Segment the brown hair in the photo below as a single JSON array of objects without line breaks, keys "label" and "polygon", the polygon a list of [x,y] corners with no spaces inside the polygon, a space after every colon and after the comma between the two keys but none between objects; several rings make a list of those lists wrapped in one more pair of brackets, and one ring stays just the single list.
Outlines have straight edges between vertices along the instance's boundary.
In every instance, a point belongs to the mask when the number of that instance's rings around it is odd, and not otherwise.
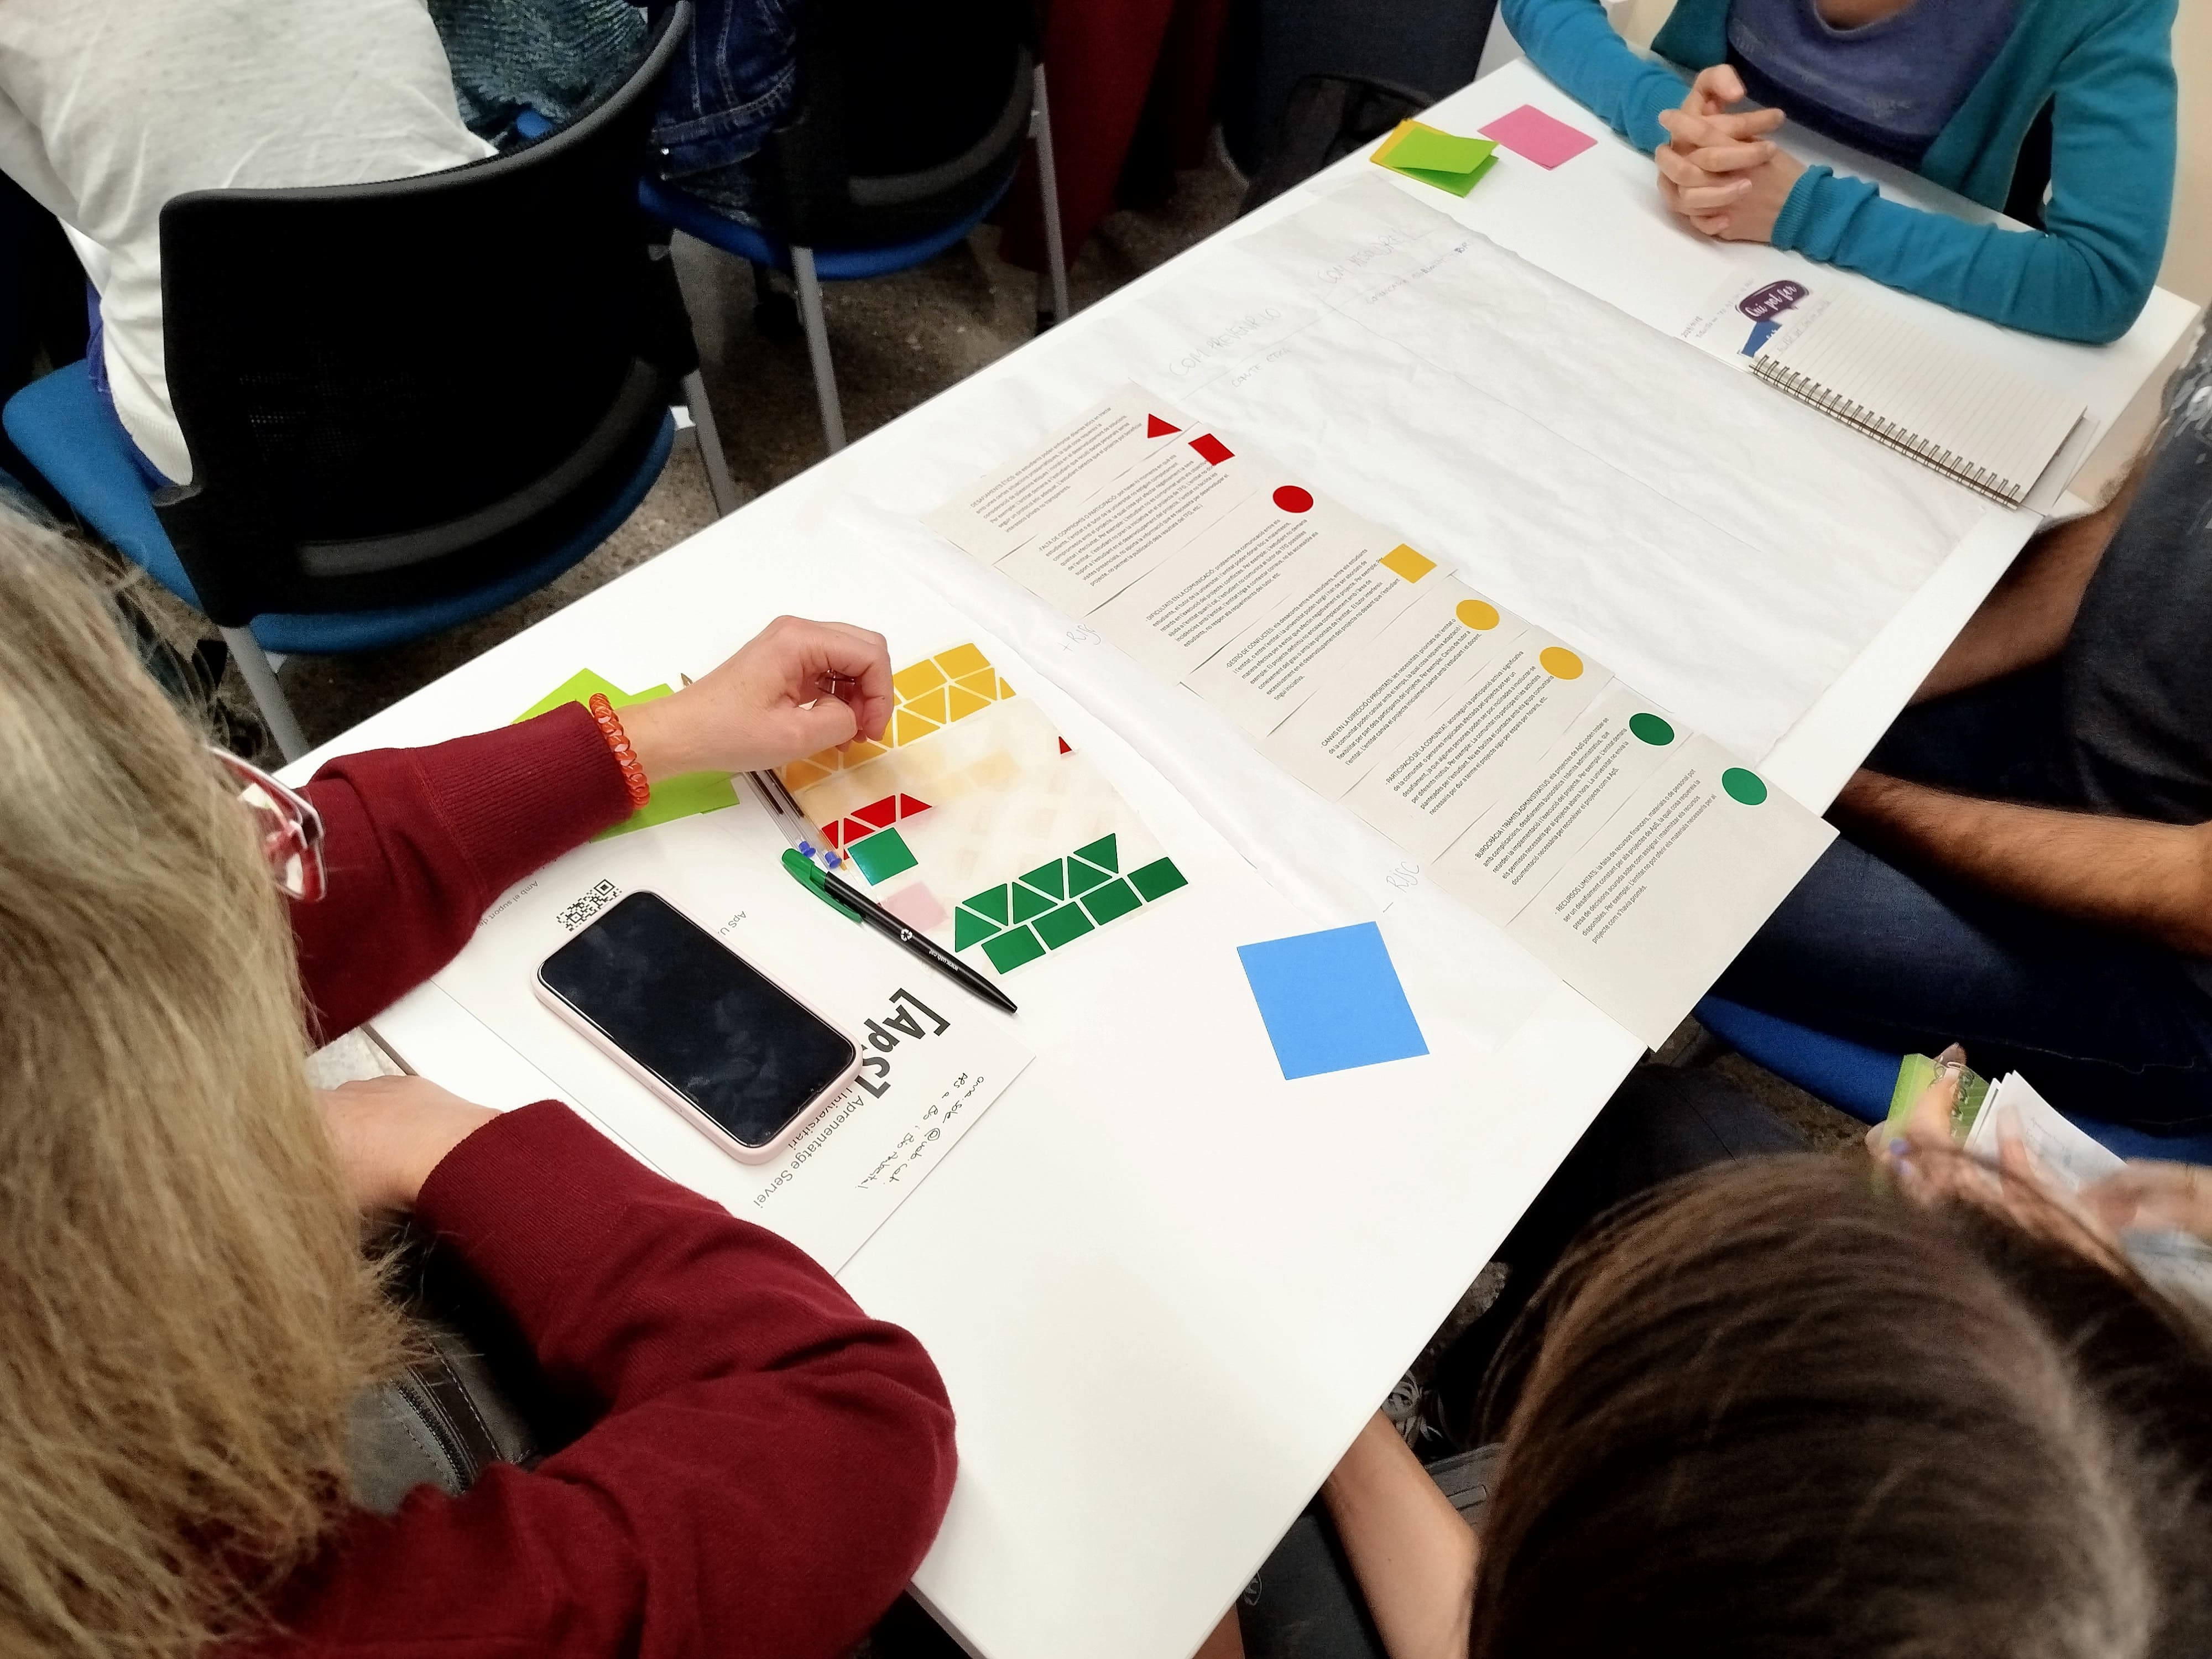
[{"label": "brown hair", "polygon": [[179,1659],[251,1623],[257,1597],[314,1551],[343,1505],[347,1404],[398,1352],[399,1328],[360,1249],[359,1221],[302,1071],[305,1039],[288,925],[246,820],[198,742],[139,668],[107,609],[59,540],[0,513],[0,1652],[60,1659]]},{"label": "brown hair", "polygon": [[2212,1352],[2192,1323],[2122,1267],[2083,1250],[2058,1216],[2036,1226],[1961,1198],[1918,1202],[1863,1165],[1808,1156],[1723,1166],[1662,1189],[1579,1243],[1527,1311],[1505,1356],[1491,1409],[1517,1391],[1480,1555],[1470,1639],[1474,1656],[1818,1656],[2118,1659],[2212,1653]]}]

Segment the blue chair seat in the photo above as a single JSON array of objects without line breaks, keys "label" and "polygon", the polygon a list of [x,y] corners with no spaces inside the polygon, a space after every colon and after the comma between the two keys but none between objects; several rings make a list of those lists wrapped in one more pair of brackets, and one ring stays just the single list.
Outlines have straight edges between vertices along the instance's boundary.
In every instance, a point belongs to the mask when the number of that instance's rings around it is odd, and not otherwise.
[{"label": "blue chair seat", "polygon": [[[158,519],[123,429],[92,387],[82,362],[48,374],[16,394],[0,413],[8,436],[95,532],[179,599],[198,611],[199,600]],[[586,557],[633,512],[664,468],[673,442],[674,420],[666,417],[637,471],[611,506],[570,539],[541,559],[498,580],[465,592],[418,605],[342,613],[266,614],[253,620],[251,631],[266,652],[341,655],[387,647],[471,621],[526,597]]]},{"label": "blue chair seat", "polygon": [[[1886,1119],[1902,1056],[1831,1036],[1720,998],[1707,996],[1692,1011],[1700,1025],[1749,1060],[1859,1121],[1873,1125]],[[2119,1157],[2164,1159],[2212,1164],[2212,1130],[2167,1136],[2069,1114],[2069,1120]]]},{"label": "blue chair seat", "polygon": [[[790,244],[757,227],[736,221],[693,198],[648,178],[641,183],[640,202],[650,216],[736,257],[789,274],[793,270]],[[868,246],[816,247],[813,251],[817,276],[823,281],[864,280],[907,270],[963,241],[994,210],[1011,186],[1015,174],[1010,168],[1006,178],[979,206],[951,224],[911,240]]]}]

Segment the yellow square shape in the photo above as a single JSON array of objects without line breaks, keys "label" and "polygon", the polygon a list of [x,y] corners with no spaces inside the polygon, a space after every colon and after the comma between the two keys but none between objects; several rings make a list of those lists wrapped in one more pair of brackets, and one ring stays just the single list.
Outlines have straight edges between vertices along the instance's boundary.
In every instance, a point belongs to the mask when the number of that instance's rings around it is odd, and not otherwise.
[{"label": "yellow square shape", "polygon": [[1378,559],[1378,562],[1408,582],[1418,582],[1436,568],[1435,562],[1420,554],[1408,545],[1401,544]]},{"label": "yellow square shape", "polygon": [[988,669],[991,665],[983,653],[971,642],[947,649],[933,659],[947,678],[957,678]]},{"label": "yellow square shape", "polygon": [[895,691],[901,701],[909,701],[933,688],[943,684],[947,678],[933,661],[926,659],[897,672],[891,678]]}]

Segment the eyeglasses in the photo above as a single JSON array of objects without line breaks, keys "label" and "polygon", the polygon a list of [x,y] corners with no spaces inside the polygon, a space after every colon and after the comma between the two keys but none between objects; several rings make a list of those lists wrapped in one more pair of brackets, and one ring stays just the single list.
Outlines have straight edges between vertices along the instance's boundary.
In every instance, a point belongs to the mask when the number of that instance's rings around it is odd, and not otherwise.
[{"label": "eyeglasses", "polygon": [[324,829],[319,812],[305,798],[256,767],[226,750],[210,746],[210,752],[238,787],[238,799],[252,819],[264,854],[277,886],[289,898],[302,902],[319,900],[325,889],[325,872],[320,848]]}]

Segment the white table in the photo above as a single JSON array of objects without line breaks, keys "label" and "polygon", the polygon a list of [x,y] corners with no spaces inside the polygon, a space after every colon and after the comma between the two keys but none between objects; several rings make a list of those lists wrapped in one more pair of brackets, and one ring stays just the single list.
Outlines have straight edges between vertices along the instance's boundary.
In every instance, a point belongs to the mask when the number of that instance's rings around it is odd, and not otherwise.
[{"label": "white table", "polygon": [[[912,552],[914,571],[1043,679],[1035,690],[1170,842],[1224,872],[1240,851],[1316,927],[1386,913],[1393,949],[1425,1024],[1456,1003],[1495,1040],[1450,1042],[1454,1071],[1410,1091],[1373,1072],[1364,1117],[1334,1146],[1285,1133],[1297,1103],[1347,1097],[1274,1090],[1152,1090],[1143,1139],[1097,1157],[1127,1044],[1107,1030],[1084,1055],[1045,1054],[841,1275],[866,1308],[915,1328],[940,1361],[959,1413],[963,1471],[945,1527],[916,1580],[917,1592],[970,1650],[994,1659],[1172,1659],[1192,1651],[1641,1052],[1641,1045],[1560,985],[1530,981],[1488,929],[1428,890],[1370,831],[1300,809],[1262,779],[1203,788],[1183,736],[1197,705],[1131,681],[1127,663],[999,577],[945,547]],[[299,776],[339,751],[433,740],[499,723],[579,665],[695,665],[747,637],[798,579],[840,556],[830,520],[852,500],[947,494],[958,479],[921,471],[926,440],[1017,402],[1036,411],[1038,432],[1132,374],[1168,391],[1191,342],[1160,330],[1146,362],[1121,356],[1152,303],[1204,270],[1201,248],[1137,281],[1052,333],[586,599],[396,705],[298,764]],[[1671,313],[1700,301],[1745,255],[1674,230],[1653,202],[1649,161],[1609,143],[1577,161],[1570,193],[1502,166],[1455,213],[1517,252],[1629,309]],[[2024,514],[1995,516],[1958,551],[1766,761],[1768,774],[1813,806],[1828,801],[2034,527]],[[562,1091],[434,986],[380,1016],[377,1033],[416,1068],[488,1104],[509,1105]],[[2125,342],[2083,359],[2093,413],[2116,415],[2189,322],[2191,308],[2162,295]],[[1443,102],[1431,118],[1462,132],[1526,100],[1595,125],[1525,64],[1511,64]],[[1909,178],[1867,167],[1902,198],[1932,201],[1939,193]],[[1233,235],[1290,211],[1312,185],[1243,222]],[[2025,342],[2028,359],[2078,349]],[[1269,835],[1265,813],[1301,820]],[[1960,321],[1928,306],[1930,327]]]}]

